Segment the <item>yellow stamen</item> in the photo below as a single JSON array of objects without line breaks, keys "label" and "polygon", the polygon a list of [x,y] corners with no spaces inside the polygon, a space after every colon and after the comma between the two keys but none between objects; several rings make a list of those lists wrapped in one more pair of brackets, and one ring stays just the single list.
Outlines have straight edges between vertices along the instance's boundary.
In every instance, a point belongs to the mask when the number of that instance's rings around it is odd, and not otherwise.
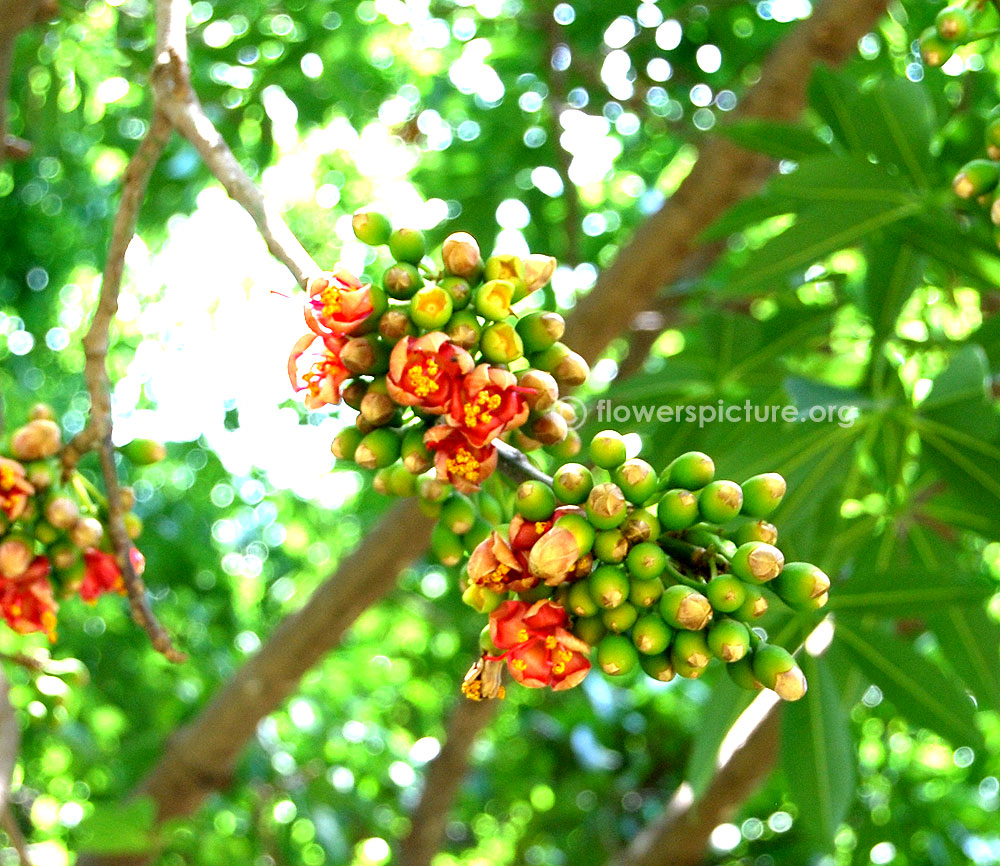
[{"label": "yellow stamen", "polygon": [[511,663],[514,668],[521,671],[526,670],[527,664],[524,660],[520,659],[516,659]]},{"label": "yellow stamen", "polygon": [[481,463],[472,456],[467,449],[460,447],[452,458],[447,459],[445,464],[449,474],[464,478],[472,482],[478,483],[481,479]]},{"label": "yellow stamen", "polygon": [[411,387],[415,396],[424,397],[440,390],[440,384],[433,378],[440,372],[435,360],[431,359],[426,363],[426,367],[417,364],[409,369],[407,376]]},{"label": "yellow stamen", "polygon": [[525,642],[529,640],[529,632],[523,628],[518,631],[518,640],[521,642]]},{"label": "yellow stamen", "polygon": [[463,405],[464,422],[467,427],[475,427],[481,424],[490,424],[493,420],[493,412],[501,406],[502,398],[497,394],[492,394],[485,390],[481,390],[472,402],[468,402]]},{"label": "yellow stamen", "polygon": [[545,638],[545,647],[550,650],[555,649],[558,644],[557,639],[551,635]]}]

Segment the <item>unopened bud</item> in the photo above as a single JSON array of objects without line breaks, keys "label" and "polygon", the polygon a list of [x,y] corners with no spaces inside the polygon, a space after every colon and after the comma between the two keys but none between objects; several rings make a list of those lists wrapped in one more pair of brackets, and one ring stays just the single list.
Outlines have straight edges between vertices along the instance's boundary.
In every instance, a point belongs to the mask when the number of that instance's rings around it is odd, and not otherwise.
[{"label": "unopened bud", "polygon": [[138,438],[119,448],[120,452],[135,465],[142,466],[154,464],[164,459],[167,453],[163,444],[152,439]]},{"label": "unopened bud", "polygon": [[355,410],[360,410],[361,402],[367,392],[368,387],[368,383],[361,379],[353,379],[345,387],[341,389],[341,397],[346,405]]},{"label": "unopened bud", "polygon": [[10,446],[11,452],[15,458],[26,461],[42,459],[53,456],[59,451],[61,444],[61,437],[59,427],[54,421],[46,419],[36,419],[16,430],[12,436]]},{"label": "unopened bud", "polygon": [[660,612],[666,622],[673,627],[690,630],[701,630],[712,620],[713,610],[709,601],[705,596],[695,590],[683,585],[677,585],[666,588],[660,600]]},{"label": "unopened bud", "polygon": [[387,344],[373,335],[365,335],[350,339],[345,344],[341,352],[341,361],[348,370],[357,374],[368,374],[381,375],[388,371],[389,349]]},{"label": "unopened bud", "polygon": [[16,578],[21,576],[28,568],[35,556],[31,545],[27,540],[19,538],[9,538],[0,543],[0,576],[8,578]]},{"label": "unopened bud", "polygon": [[53,407],[46,403],[40,402],[33,405],[29,413],[30,420],[55,420],[55,413]]},{"label": "unopened bud", "polygon": [[416,334],[416,327],[406,312],[398,308],[394,308],[386,311],[379,319],[378,328],[379,334],[389,342],[394,343],[406,336],[412,336]]},{"label": "unopened bud", "polygon": [[540,254],[531,254],[524,260],[524,279],[526,290],[526,295],[542,288],[550,282],[556,268],[557,260],[551,256]]},{"label": "unopened bud", "polygon": [[571,351],[556,365],[552,372],[560,386],[569,388],[578,387],[586,382],[590,374],[590,369],[585,359],[578,353]]},{"label": "unopened bud", "polygon": [[78,520],[70,529],[68,534],[71,541],[74,545],[83,550],[97,546],[103,537],[104,531],[102,524],[95,517],[85,517]]},{"label": "unopened bud", "polygon": [[361,401],[360,410],[363,417],[374,427],[380,427],[385,425],[392,419],[397,407],[396,403],[386,394],[370,390]]},{"label": "unopened bud", "polygon": [[555,527],[540,537],[532,547],[529,554],[529,568],[532,574],[540,578],[548,585],[553,586],[563,582],[572,573],[581,554],[576,538],[568,529]]},{"label": "unopened bud", "polygon": [[753,583],[760,583],[772,580],[780,574],[784,565],[784,557],[780,550],[772,545],[761,542],[749,542],[738,548],[731,562],[732,571],[741,579]]},{"label": "unopened bud", "polygon": [[442,258],[445,268],[450,274],[467,279],[476,280],[482,271],[483,265],[480,248],[476,240],[471,234],[464,232],[457,232],[448,236],[445,240],[442,247]]},{"label": "unopened bud", "polygon": [[50,500],[45,507],[45,517],[50,524],[60,530],[67,530],[74,526],[79,517],[79,509],[75,502],[64,496],[59,496]]},{"label": "unopened bud", "polygon": [[558,398],[558,386],[553,377],[544,371],[530,369],[518,374],[518,385],[523,388],[530,389],[530,393],[523,393],[525,402],[533,412],[544,412],[552,408]]},{"label": "unopened bud", "polygon": [[565,419],[556,411],[550,411],[533,420],[530,426],[529,432],[532,438],[544,445],[551,445],[561,441],[566,437],[568,429]]},{"label": "unopened bud", "polygon": [[523,340],[526,351],[533,354],[545,351],[551,347],[562,338],[565,330],[565,320],[559,313],[546,311],[534,311],[520,318],[516,327]]},{"label": "unopened bud", "polygon": [[587,518],[596,529],[604,530],[615,528],[623,522],[627,515],[627,503],[624,495],[619,487],[612,483],[603,483],[597,485],[591,490],[586,503]]}]

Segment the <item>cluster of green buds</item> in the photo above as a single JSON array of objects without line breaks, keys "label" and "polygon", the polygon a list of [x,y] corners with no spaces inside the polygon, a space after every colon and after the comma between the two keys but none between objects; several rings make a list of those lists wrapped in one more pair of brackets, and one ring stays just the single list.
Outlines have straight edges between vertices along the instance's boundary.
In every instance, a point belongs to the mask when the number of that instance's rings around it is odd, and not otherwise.
[{"label": "cluster of green buds", "polygon": [[580,450],[573,409],[559,394],[586,381],[590,370],[583,358],[560,341],[566,324],[560,314],[544,309],[541,289],[550,282],[557,262],[550,256],[482,255],[477,240],[465,231],[448,235],[432,258],[422,231],[393,227],[384,215],[363,211],[352,219],[357,239],[390,255],[381,259],[378,273],[357,278],[340,270],[311,280],[305,310],[310,332],[297,342],[289,362],[289,375],[310,408],[342,401],[358,412],[354,424],[342,430],[331,445],[334,457],[376,472],[375,485],[380,492],[404,495],[426,490],[425,501],[440,505],[441,489],[464,495],[475,494],[498,464],[494,440],[509,441],[525,452],[545,447],[567,456]]},{"label": "cluster of green buds", "polygon": [[975,30],[975,16],[979,10],[966,8],[962,3],[946,7],[937,13],[934,26],[925,29],[919,39],[919,50],[924,63],[932,67],[939,67],[945,64],[953,55],[957,47],[992,36],[993,32]]},{"label": "cluster of green buds", "polygon": [[[790,652],[768,642],[758,623],[774,595],[794,610],[814,610],[826,605],[830,581],[820,569],[806,562],[787,563],[777,545],[777,529],[768,521],[787,491],[784,479],[776,473],[759,474],[741,483],[716,478],[713,460],[699,451],[680,455],[660,472],[642,458],[626,458],[626,442],[616,431],[603,431],[589,443],[589,463],[567,462],[555,469],[550,484],[540,480],[525,481],[515,490],[513,518],[474,548],[467,567],[466,602],[491,616],[489,635],[485,637],[484,660],[505,660],[516,681],[564,689],[566,681],[542,665],[531,617],[551,622],[564,615],[563,629],[578,643],[562,636],[558,645],[566,660],[585,651],[608,677],[624,676],[639,668],[656,681],[700,677],[713,658],[723,662],[735,682],[749,689],[769,688],[788,701],[802,697],[807,682]],[[526,643],[514,642],[506,623],[516,620]],[[583,679],[581,663],[572,664],[573,684]],[[547,661],[554,671],[559,659],[552,654]]]},{"label": "cluster of green buds", "polygon": [[[112,550],[107,525],[107,499],[86,476],[75,468],[66,473],[61,462],[61,432],[51,407],[40,403],[32,409],[28,422],[14,430],[0,453],[0,613],[12,629],[21,633],[41,631],[54,640],[58,597],[77,595],[90,604],[106,592],[124,592],[124,582]],[[163,458],[164,446],[150,440],[135,439],[120,450],[133,465],[145,465]],[[141,532],[141,520],[130,509],[125,516],[126,529],[134,540]],[[131,563],[138,573],[145,563],[139,550],[131,548]],[[122,492],[127,508],[131,509],[135,495],[126,487]]]},{"label": "cluster of green buds", "polygon": [[988,212],[993,228],[994,240],[1000,248],[1000,105],[992,112],[985,129],[985,157],[973,159],[960,168],[953,181],[953,188],[955,195],[962,199],[969,200]]}]

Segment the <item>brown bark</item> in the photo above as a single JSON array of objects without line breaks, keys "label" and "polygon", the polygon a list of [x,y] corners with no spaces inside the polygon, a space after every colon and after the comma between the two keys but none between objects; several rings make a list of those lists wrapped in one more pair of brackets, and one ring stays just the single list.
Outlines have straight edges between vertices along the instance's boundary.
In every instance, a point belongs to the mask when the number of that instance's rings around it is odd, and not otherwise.
[{"label": "brown bark", "polygon": [[[769,158],[746,151],[722,138],[714,136],[702,147],[694,168],[662,208],[643,223],[609,269],[602,272],[592,293],[582,298],[568,323],[564,340],[592,363],[615,337],[626,333],[635,315],[648,307],[662,288],[676,281],[689,257],[697,248],[697,236],[736,202],[756,192],[775,166]],[[808,79],[814,63],[838,64],[854,52],[858,39],[869,31],[885,10],[886,0],[826,0],[776,48],[764,65],[759,82],[746,93],[734,118],[762,118],[781,121],[794,121],[804,109]]]}]

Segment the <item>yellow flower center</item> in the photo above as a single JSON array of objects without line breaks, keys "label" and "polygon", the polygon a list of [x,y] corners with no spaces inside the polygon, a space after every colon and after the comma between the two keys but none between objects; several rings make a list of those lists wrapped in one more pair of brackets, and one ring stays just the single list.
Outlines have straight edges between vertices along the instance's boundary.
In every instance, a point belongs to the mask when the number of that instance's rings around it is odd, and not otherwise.
[{"label": "yellow flower center", "polygon": [[411,367],[407,375],[411,387],[414,394],[419,397],[424,397],[436,392],[441,388],[435,377],[440,373],[439,364],[432,358],[427,360],[426,365],[415,365]]},{"label": "yellow flower center", "polygon": [[499,563],[495,569],[486,575],[486,582],[501,584],[504,582],[511,569],[507,564]]},{"label": "yellow flower center", "polygon": [[318,396],[323,380],[329,375],[331,368],[336,367],[336,360],[331,354],[324,354],[324,356],[317,360],[308,371],[303,375],[303,379],[309,391],[310,395],[314,397]]},{"label": "yellow flower center", "polygon": [[552,670],[553,673],[558,675],[563,673],[566,668],[565,663],[560,661],[553,665]]},{"label": "yellow flower center", "polygon": [[321,309],[321,315],[326,316],[330,316],[341,311],[342,305],[342,301],[341,290],[336,287],[331,285],[319,292],[318,297]]},{"label": "yellow flower center", "polygon": [[521,642],[525,642],[529,640],[529,634],[526,628],[521,628],[518,633],[518,640]]},{"label": "yellow flower center", "polygon": [[446,467],[449,474],[463,478],[473,482],[479,482],[481,474],[481,464],[465,447],[459,447],[454,456],[446,460]]},{"label": "yellow flower center", "polygon": [[527,664],[524,660],[520,659],[516,659],[510,664],[516,669],[521,671],[526,670]]},{"label": "yellow flower center", "polygon": [[551,635],[545,638],[545,647],[550,650],[552,650],[556,648],[558,644],[557,639]]},{"label": "yellow flower center", "polygon": [[464,419],[466,427],[475,427],[481,424],[490,424],[493,419],[492,412],[499,408],[502,401],[499,394],[491,394],[483,389],[477,396],[473,402],[464,403]]}]

